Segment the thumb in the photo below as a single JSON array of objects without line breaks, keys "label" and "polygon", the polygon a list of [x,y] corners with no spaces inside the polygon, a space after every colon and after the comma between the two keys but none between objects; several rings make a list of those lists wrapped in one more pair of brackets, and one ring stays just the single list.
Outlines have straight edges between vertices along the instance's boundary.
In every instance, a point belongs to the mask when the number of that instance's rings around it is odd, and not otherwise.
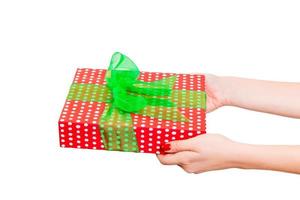
[{"label": "thumb", "polygon": [[162,148],[163,152],[168,153],[176,153],[182,151],[193,151],[192,138],[191,139],[183,140],[172,141],[172,142],[162,145]]}]

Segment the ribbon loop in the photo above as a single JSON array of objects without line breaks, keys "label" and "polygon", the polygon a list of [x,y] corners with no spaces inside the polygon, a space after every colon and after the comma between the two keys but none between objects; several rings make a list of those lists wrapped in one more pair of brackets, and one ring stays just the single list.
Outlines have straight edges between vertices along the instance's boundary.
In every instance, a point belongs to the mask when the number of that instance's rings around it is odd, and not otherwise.
[{"label": "ribbon loop", "polygon": [[113,100],[112,102],[113,106],[123,111],[128,112],[137,112],[143,109],[148,105],[155,106],[163,106],[170,107],[175,105],[170,101],[171,100],[158,98],[158,96],[168,96],[171,94],[172,88],[175,82],[176,78],[175,76],[166,78],[156,81],[150,82],[146,82],[138,80],[140,73],[139,69],[136,65],[131,59],[124,55],[118,52],[113,54],[106,76],[107,85],[112,92],[112,96]]}]

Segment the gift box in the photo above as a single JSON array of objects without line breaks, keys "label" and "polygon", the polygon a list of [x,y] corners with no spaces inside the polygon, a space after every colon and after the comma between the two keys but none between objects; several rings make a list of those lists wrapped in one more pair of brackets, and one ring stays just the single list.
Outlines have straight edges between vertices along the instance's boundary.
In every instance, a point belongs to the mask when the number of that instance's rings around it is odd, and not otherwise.
[{"label": "gift box", "polygon": [[187,139],[205,133],[206,98],[205,87],[205,76],[201,74],[185,74],[150,72],[140,72],[132,60],[120,53],[115,53],[112,58],[108,69],[99,69],[81,68],[77,69],[73,82],[71,86],[58,123],[59,127],[59,139],[61,147],[136,152],[151,153],[162,154],[161,146],[171,141]]}]

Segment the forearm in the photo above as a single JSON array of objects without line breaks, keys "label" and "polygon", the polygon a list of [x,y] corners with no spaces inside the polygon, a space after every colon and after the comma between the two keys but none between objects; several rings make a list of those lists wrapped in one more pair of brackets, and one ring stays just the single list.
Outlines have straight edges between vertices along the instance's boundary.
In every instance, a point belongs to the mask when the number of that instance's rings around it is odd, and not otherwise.
[{"label": "forearm", "polygon": [[290,83],[267,81],[257,80],[241,78],[233,77],[220,77],[223,91],[226,99],[226,104],[228,105],[240,107],[252,110],[270,113],[280,115],[291,117],[300,118],[300,83]]},{"label": "forearm", "polygon": [[246,169],[260,169],[280,171],[295,173],[300,174],[300,146],[284,146],[260,145],[238,144],[239,146],[236,153],[233,157],[233,161],[236,167]]}]

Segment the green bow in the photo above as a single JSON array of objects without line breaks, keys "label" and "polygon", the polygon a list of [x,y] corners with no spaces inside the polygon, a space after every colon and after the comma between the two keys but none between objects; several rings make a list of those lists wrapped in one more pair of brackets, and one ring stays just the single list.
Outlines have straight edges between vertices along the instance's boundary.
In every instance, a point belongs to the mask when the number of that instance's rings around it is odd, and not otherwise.
[{"label": "green bow", "polygon": [[112,106],[126,112],[137,112],[141,110],[147,106],[157,106],[172,107],[175,105],[170,100],[162,98],[157,98],[157,96],[169,96],[176,78],[175,76],[168,78],[156,81],[150,82],[146,82],[138,80],[140,73],[138,68],[133,61],[126,56],[118,52],[113,54],[106,76],[107,85],[110,89],[112,93]]}]

